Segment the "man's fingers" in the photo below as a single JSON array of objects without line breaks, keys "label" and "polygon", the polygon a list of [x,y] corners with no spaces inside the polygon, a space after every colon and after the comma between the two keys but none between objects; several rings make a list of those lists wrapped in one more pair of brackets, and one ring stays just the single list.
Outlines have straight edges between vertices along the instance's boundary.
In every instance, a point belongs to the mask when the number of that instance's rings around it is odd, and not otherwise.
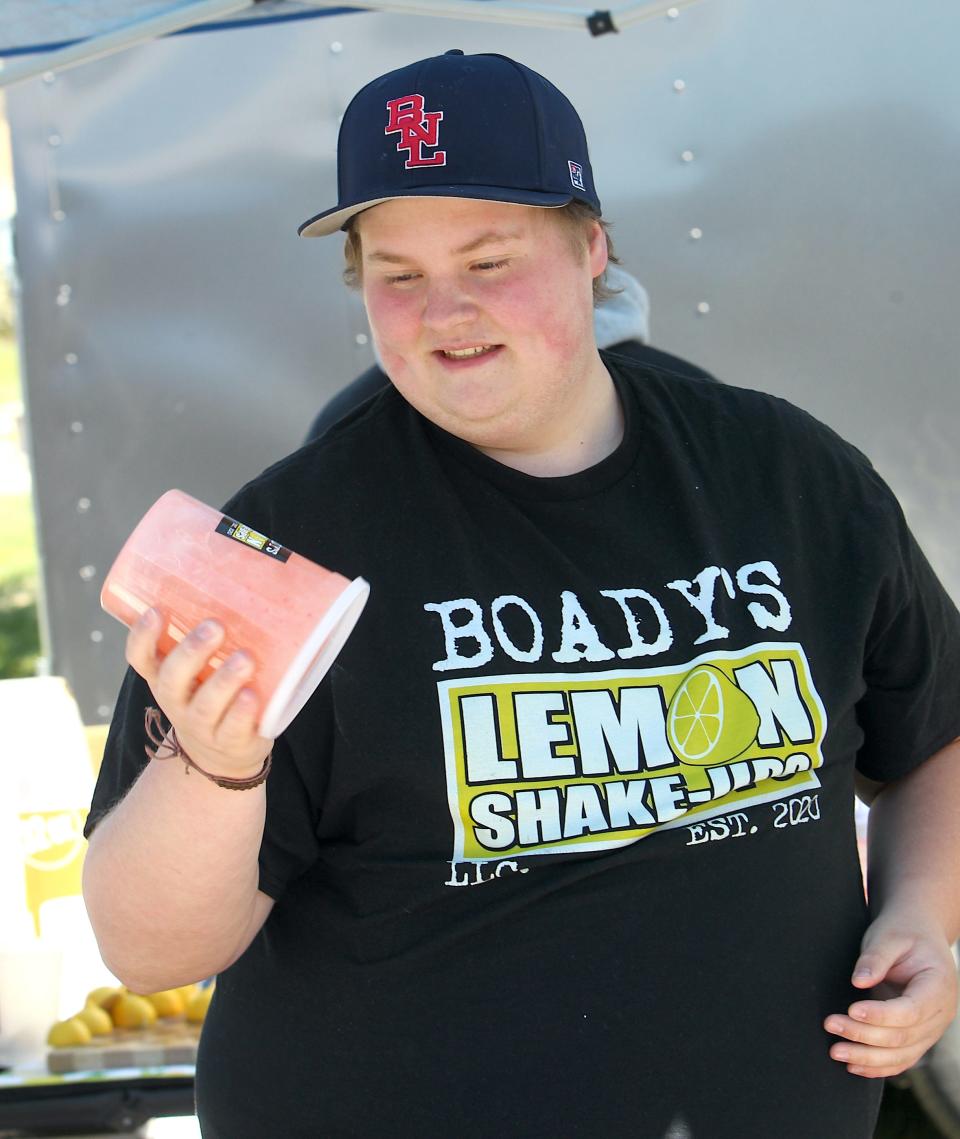
[{"label": "man's fingers", "polygon": [[903,1047],[909,1044],[918,1026],[916,1022],[901,1026],[864,1023],[842,1016],[837,1015],[829,1017],[825,1024],[826,1030],[834,1035],[842,1037],[846,1041],[865,1044],[876,1047],[893,1048]]},{"label": "man's fingers", "polygon": [[888,1047],[897,1047],[914,1037],[929,1023],[939,1023],[944,1014],[943,987],[934,969],[916,974],[902,995],[885,1000],[860,1000],[850,1006],[846,1015],[832,1014],[824,1023],[826,1030],[847,1040]]},{"label": "man's fingers", "polygon": [[928,1002],[925,998],[924,987],[917,983],[912,983],[909,990],[899,996],[884,1000],[866,1000],[855,1002],[848,1010],[848,1017],[853,1024],[899,1028],[913,1026],[934,1016],[939,1010],[937,1002]]},{"label": "man's fingers", "polygon": [[870,988],[882,982],[887,976],[890,970],[904,954],[910,950],[911,940],[904,936],[892,936],[888,934],[872,943],[867,941],[854,967],[852,978],[852,982],[856,988]]},{"label": "man's fingers", "polygon": [[217,621],[205,620],[188,634],[165,658],[157,671],[155,682],[151,687],[160,705],[168,713],[185,705],[190,701],[196,686],[199,674],[210,661],[225,636],[223,627]]},{"label": "man's fingers", "polygon": [[125,653],[128,664],[152,687],[160,663],[156,651],[162,625],[162,616],[153,608],[145,611],[131,627],[127,638]]},{"label": "man's fingers", "polygon": [[898,996],[883,1000],[864,1000],[853,1003],[848,1010],[849,1016],[855,1021],[894,1027],[916,1025],[932,1019],[952,1018],[955,1003],[952,984],[952,975],[945,978],[941,969],[929,967],[921,970],[911,977],[902,993]]},{"label": "man's fingers", "polygon": [[853,1002],[846,1014],[833,1014],[823,1022],[826,1030],[841,1039],[830,1046],[831,1058],[845,1064],[851,1073],[871,1077],[892,1076],[910,1068],[936,1042],[952,1015],[953,1005],[950,995],[952,990],[941,969],[932,966],[920,970],[910,979],[901,995],[885,1000],[872,999]]},{"label": "man's fingers", "polygon": [[897,1075],[913,1066],[934,1042],[932,1040],[925,1043],[898,1049],[880,1049],[867,1046],[842,1043],[831,1047],[830,1054],[833,1059],[845,1064],[848,1070],[853,1074],[870,1078],[881,1078]]},{"label": "man's fingers", "polygon": [[[259,770],[270,744],[257,733],[260,698],[247,685],[256,667],[251,655],[243,651],[232,652],[222,663],[216,658],[226,635],[218,621],[204,620],[161,660],[156,651],[163,624],[163,615],[148,611],[131,629],[127,650],[128,661],[146,679],[158,704],[176,729],[178,741],[198,766],[222,775],[242,777]],[[210,664],[218,665],[201,683],[199,677]]]},{"label": "man's fingers", "polygon": [[258,744],[261,738],[256,733],[259,709],[259,701],[254,691],[244,686],[236,695],[230,704],[220,723],[217,733],[217,745],[227,750],[251,747],[251,736]]},{"label": "man's fingers", "polygon": [[865,1024],[846,1017],[832,1016],[824,1023],[828,1031],[843,1038],[830,1046],[830,1054],[833,1059],[845,1064],[851,1073],[870,1077],[893,1076],[914,1065],[940,1036],[937,1021],[928,1021],[903,1027]]},{"label": "man's fingers", "polygon": [[236,697],[252,673],[254,666],[249,654],[241,651],[231,654],[221,666],[198,687],[191,700],[189,714],[191,721],[211,725],[219,725]]}]

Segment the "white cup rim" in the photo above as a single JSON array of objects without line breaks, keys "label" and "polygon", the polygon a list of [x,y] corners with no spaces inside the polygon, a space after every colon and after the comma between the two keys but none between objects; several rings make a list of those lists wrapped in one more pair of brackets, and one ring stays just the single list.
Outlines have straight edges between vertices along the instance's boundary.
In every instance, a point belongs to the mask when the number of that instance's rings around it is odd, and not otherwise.
[{"label": "white cup rim", "polygon": [[356,577],[336,598],[307,636],[278,683],[261,717],[258,730],[260,735],[272,739],[281,734],[300,711],[332,664],[360,616],[370,593],[370,584],[361,577]]}]

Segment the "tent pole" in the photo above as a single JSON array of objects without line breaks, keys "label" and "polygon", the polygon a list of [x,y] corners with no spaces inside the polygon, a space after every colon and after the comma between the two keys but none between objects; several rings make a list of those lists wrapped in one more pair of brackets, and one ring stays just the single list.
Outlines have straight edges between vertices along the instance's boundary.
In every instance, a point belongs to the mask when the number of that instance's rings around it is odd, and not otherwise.
[{"label": "tent pole", "polygon": [[[110,55],[130,47],[197,24],[252,7],[257,0],[199,0],[194,3],[58,50],[9,64],[0,69],[0,88],[22,82],[48,72],[55,72]],[[498,2],[478,3],[474,0],[372,0],[357,9],[473,20],[481,22],[582,30],[593,10],[555,7],[533,3],[528,5]],[[629,3],[607,12],[617,29],[688,6],[699,0],[646,0],[640,3]],[[338,5],[341,0],[309,0],[310,6],[321,9]]]},{"label": "tent pole", "polygon": [[[363,10],[458,19],[477,22],[546,27],[556,29],[585,30],[588,19],[596,11],[592,8],[563,7],[533,2],[528,4],[491,0],[484,2],[473,0],[368,0],[357,4],[358,10]],[[609,11],[616,28],[673,13],[700,0],[635,0]],[[343,0],[303,0],[308,6],[320,9],[339,5]]]}]

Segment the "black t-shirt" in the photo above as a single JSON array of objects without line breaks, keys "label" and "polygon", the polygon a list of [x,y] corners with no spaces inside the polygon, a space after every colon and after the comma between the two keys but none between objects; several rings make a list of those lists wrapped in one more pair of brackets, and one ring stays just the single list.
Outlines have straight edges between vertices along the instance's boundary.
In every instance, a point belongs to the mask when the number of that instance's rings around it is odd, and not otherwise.
[{"label": "black t-shirt", "polygon": [[[276,746],[261,859],[261,887],[277,904],[249,951],[221,975],[202,1038],[196,1076],[203,1134],[219,1139],[567,1138],[654,1139],[869,1139],[881,1088],[830,1059],[822,1019],[855,998],[848,980],[866,920],[853,823],[853,769],[879,781],[900,777],[960,733],[960,618],[911,537],[895,499],[860,453],[808,416],[775,397],[644,369],[605,356],[626,409],[624,442],[596,467],[563,478],[534,478],[501,465],[429,423],[390,389],[243,489],[225,510],[292,549],[373,586],[366,610],[331,672]],[[144,684],[128,677],[108,745],[90,819],[114,803],[142,767]]]}]

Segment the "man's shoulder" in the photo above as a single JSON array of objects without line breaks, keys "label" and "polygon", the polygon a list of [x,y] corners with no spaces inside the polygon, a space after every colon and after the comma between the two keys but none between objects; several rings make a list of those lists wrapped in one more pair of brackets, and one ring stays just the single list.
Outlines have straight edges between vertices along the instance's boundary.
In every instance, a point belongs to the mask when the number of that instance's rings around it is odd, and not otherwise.
[{"label": "man's shoulder", "polygon": [[308,439],[304,444],[266,469],[258,476],[258,480],[273,481],[300,478],[322,472],[328,475],[337,471],[348,472],[350,467],[365,466],[371,454],[382,454],[393,449],[391,444],[408,429],[410,407],[391,386],[374,393],[349,410],[318,437]]},{"label": "man's shoulder", "polygon": [[374,365],[333,396],[318,413],[311,424],[305,437],[305,442],[310,442],[321,437],[391,385],[384,371]]},{"label": "man's shoulder", "polygon": [[635,339],[627,339],[600,349],[601,358],[625,364],[641,365],[664,374],[679,377],[685,376],[720,383],[718,379],[706,370],[686,359],[667,352]]},{"label": "man's shoulder", "polygon": [[352,500],[362,497],[364,488],[380,487],[386,489],[397,483],[416,443],[409,405],[391,388],[376,395],[335,424],[322,437],[310,441],[271,465],[240,488],[226,506],[280,521],[320,514],[342,516]]},{"label": "man's shoulder", "polygon": [[671,436],[695,439],[702,445],[713,445],[732,461],[738,453],[756,463],[773,456],[787,462],[816,463],[838,474],[844,470],[886,490],[867,456],[856,446],[811,413],[777,394],[753,388],[718,382],[708,375],[682,374],[660,364],[613,356],[605,357],[614,377],[633,391],[642,415],[658,420]]}]

